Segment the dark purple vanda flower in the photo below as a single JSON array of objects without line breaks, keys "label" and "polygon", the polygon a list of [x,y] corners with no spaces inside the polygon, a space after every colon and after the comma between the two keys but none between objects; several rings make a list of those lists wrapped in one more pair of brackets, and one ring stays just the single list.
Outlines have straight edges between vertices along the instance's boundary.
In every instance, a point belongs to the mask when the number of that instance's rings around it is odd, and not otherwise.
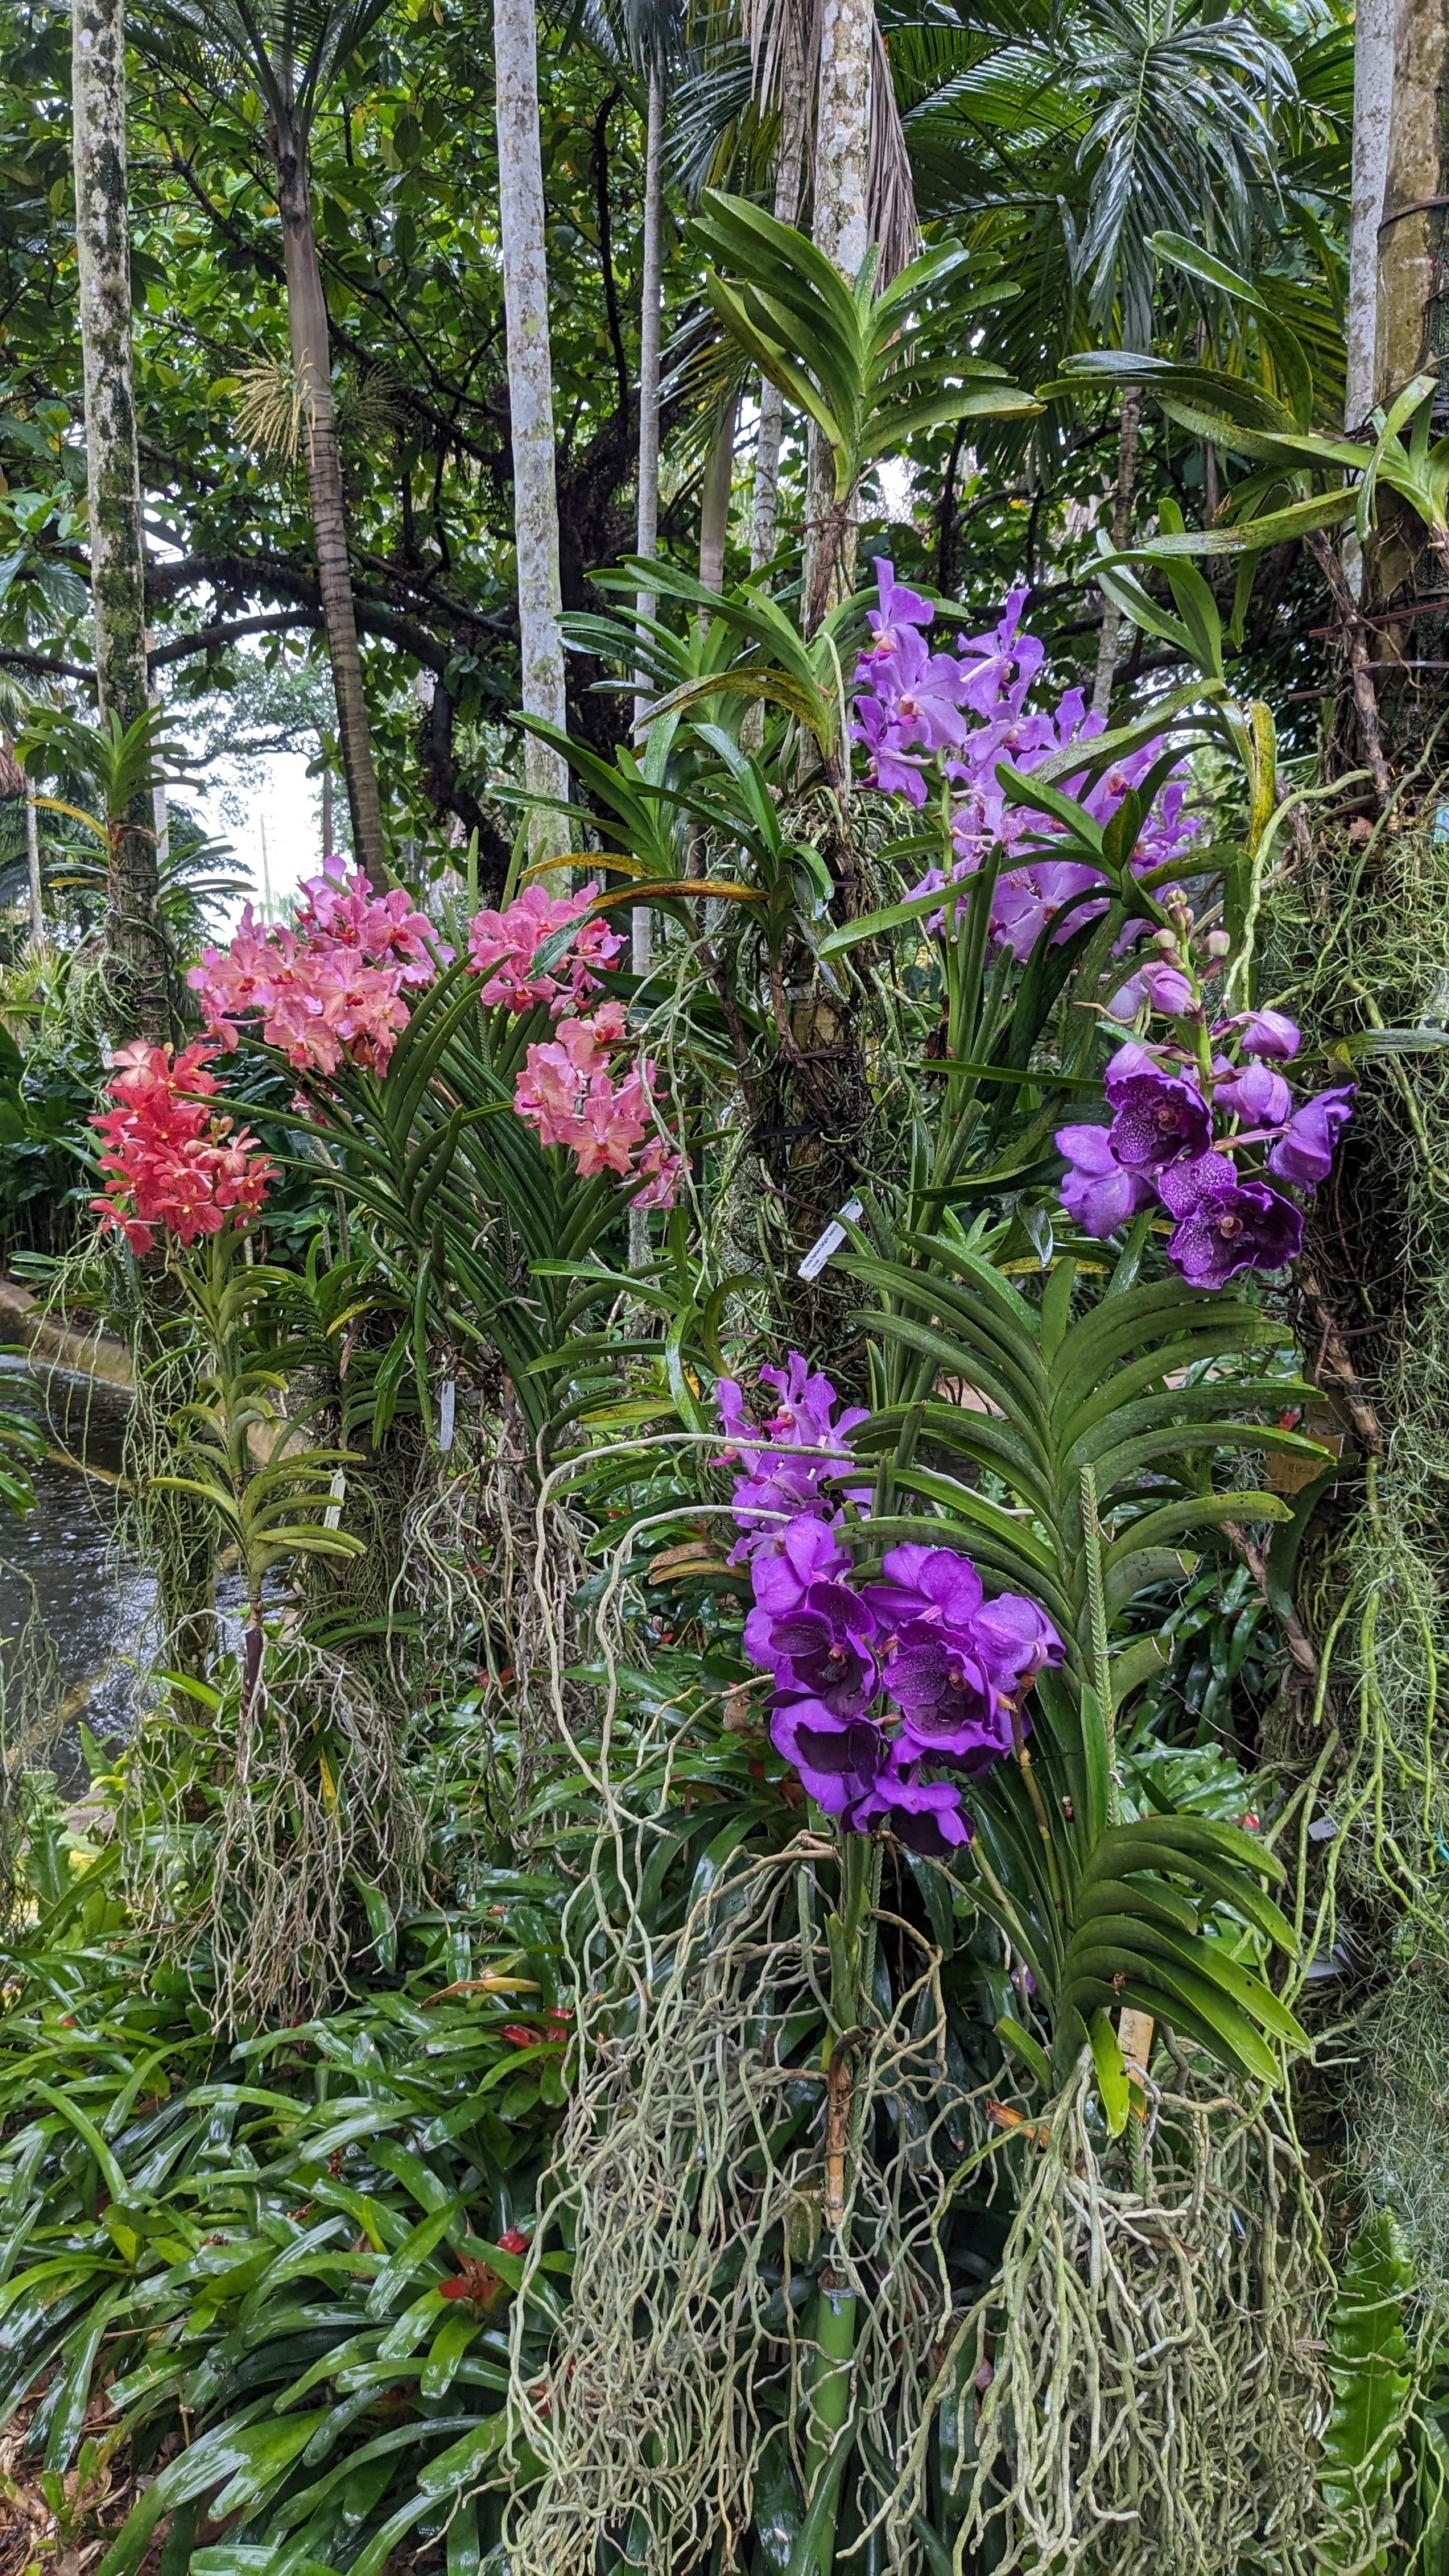
[{"label": "dark purple vanda flower", "polygon": [[901,1843],[921,1856],[939,1858],[971,1841],[975,1831],[971,1817],[961,1809],[959,1788],[954,1783],[920,1780],[915,1765],[904,1763],[896,1752],[869,1789],[852,1808],[851,1821],[858,1830],[869,1831],[874,1824],[885,1824]]},{"label": "dark purple vanda flower", "polygon": [[1108,1130],[1103,1126],[1073,1125],[1056,1131],[1054,1142],[1070,1166],[1059,1191],[1065,1209],[1089,1236],[1100,1239],[1110,1235],[1153,1197],[1152,1188],[1145,1175],[1126,1169],[1116,1160]]},{"label": "dark purple vanda flower", "polygon": [[1271,1147],[1267,1157],[1268,1168],[1274,1177],[1301,1188],[1312,1188],[1329,1176],[1339,1133],[1352,1117],[1357,1085],[1347,1085],[1322,1094],[1300,1106],[1289,1119],[1283,1136]]},{"label": "dark purple vanda flower", "polygon": [[1167,1167],[1156,1176],[1158,1197],[1171,1215],[1180,1218],[1190,1213],[1208,1193],[1235,1187],[1239,1175],[1229,1152],[1224,1148],[1187,1158]]},{"label": "dark purple vanda flower", "polygon": [[871,1649],[878,1625],[868,1604],[843,1584],[813,1583],[799,1606],[770,1622],[767,1648],[779,1689],[816,1700],[837,1715],[852,1714],[861,1709],[877,1687],[878,1667]]},{"label": "dark purple vanda flower", "polygon": [[1041,1605],[1026,1596],[1004,1592],[986,1604],[973,1621],[973,1634],[984,1663],[998,1689],[1017,1700],[1042,1668],[1063,1663],[1065,1650],[1061,1636]]},{"label": "dark purple vanda flower", "polygon": [[974,1631],[945,1630],[921,1621],[905,1625],[884,1667],[885,1686],[903,1719],[902,1739],[919,1755],[998,1758],[1011,1744],[1010,1711],[976,1645]]},{"label": "dark purple vanda flower", "polygon": [[1287,1015],[1270,1008],[1247,1011],[1234,1022],[1223,1022],[1213,1035],[1225,1034],[1229,1027],[1236,1026],[1241,1030],[1240,1051],[1246,1055],[1288,1061],[1297,1054],[1301,1045],[1301,1031]]},{"label": "dark purple vanda flower", "polygon": [[1293,1095],[1287,1082],[1268,1060],[1254,1059],[1217,1082],[1214,1094],[1215,1106],[1231,1111],[1254,1129],[1281,1126],[1292,1111]]},{"label": "dark purple vanda flower", "polygon": [[1136,1061],[1147,1056],[1146,1050],[1134,1045],[1122,1048],[1107,1066],[1106,1092],[1115,1113],[1109,1135],[1116,1161],[1129,1169],[1151,1171],[1184,1155],[1195,1155],[1207,1150],[1211,1140],[1211,1112],[1197,1085],[1183,1076],[1166,1072],[1149,1056],[1145,1065]]},{"label": "dark purple vanda flower", "polygon": [[1207,1190],[1179,1220],[1168,1242],[1168,1257],[1191,1285],[1215,1290],[1247,1269],[1272,1272],[1292,1261],[1301,1249],[1303,1222],[1300,1210],[1260,1180],[1242,1179],[1229,1186]]},{"label": "dark purple vanda flower", "polygon": [[887,1758],[887,1744],[877,1724],[861,1716],[839,1719],[813,1701],[803,1701],[778,1705],[772,1714],[770,1730],[775,1749],[797,1770],[807,1793],[826,1813],[842,1815],[868,1795]]},{"label": "dark purple vanda flower", "polygon": [[959,1552],[916,1542],[904,1542],[884,1553],[881,1580],[865,1587],[865,1596],[883,1626],[897,1629],[909,1622],[967,1629],[984,1603],[984,1587],[973,1563]]}]

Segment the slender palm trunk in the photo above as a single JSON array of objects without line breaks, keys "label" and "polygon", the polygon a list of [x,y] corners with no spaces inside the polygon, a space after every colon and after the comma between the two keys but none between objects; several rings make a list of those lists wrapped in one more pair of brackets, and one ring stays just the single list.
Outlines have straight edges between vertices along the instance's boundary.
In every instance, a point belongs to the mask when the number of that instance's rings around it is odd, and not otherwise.
[{"label": "slender palm trunk", "polygon": [[[874,0],[822,0],[816,111],[814,241],[844,276],[854,281],[865,258],[869,241],[868,210],[872,72],[875,37]],[[807,481],[804,611],[807,633],[815,629],[830,606],[849,587],[854,569],[853,495],[839,505],[834,494],[829,452],[817,433],[811,432]]]},{"label": "slender palm trunk", "polygon": [[[538,99],[537,38],[534,0],[494,0],[496,110],[515,520],[523,711],[563,729],[566,720],[551,359]],[[529,735],[525,749],[525,782],[535,795],[567,798],[568,765],[556,751]],[[564,818],[540,811],[529,822],[532,857],[557,856],[568,844]]]},{"label": "slender palm trunk", "polygon": [[[147,712],[147,680],[144,553],[132,377],[130,262],[127,202],[125,38],[122,0],[74,0],[72,94],[75,218],[86,440],[92,599],[98,705],[102,721],[128,728]],[[115,1009],[123,1022],[147,1035],[159,1036],[165,1017],[164,953],[158,927],[156,853],[148,790],[143,792],[112,834],[105,941]]]},{"label": "slender palm trunk", "polygon": [[[774,214],[777,220],[794,226],[799,216],[808,107],[803,46],[796,17],[792,12],[785,33],[780,78],[780,128],[775,180]],[[762,378],[754,474],[751,544],[751,571],[758,574],[774,557],[777,541],[779,467],[783,433],[784,403],[782,392],[771,381]]]},{"label": "slender palm trunk", "polygon": [[1347,352],[1345,425],[1351,432],[1365,424],[1375,403],[1379,286],[1379,228],[1385,209],[1393,102],[1394,36],[1394,0],[1357,0],[1355,20],[1354,89],[1349,267],[1346,319]]},{"label": "slender palm trunk", "polygon": [[[1112,535],[1114,547],[1120,549],[1126,545],[1130,532],[1132,498],[1135,482],[1142,399],[1140,388],[1127,387],[1122,394],[1119,417],[1118,459]],[[1104,601],[1091,711],[1105,716],[1108,710],[1118,658],[1121,628],[1121,614],[1111,601]]]},{"label": "slender palm trunk", "polygon": [[[636,551],[641,559],[652,560],[657,552],[658,528],[660,417],[659,408],[663,213],[662,158],[665,107],[662,75],[656,66],[650,77],[647,109],[641,291]],[[648,977],[652,963],[652,912],[640,904],[631,909],[631,966],[637,977]],[[629,1219],[629,1259],[631,1268],[643,1268],[651,1254],[648,1211],[631,1209]],[[636,596],[636,613],[640,619],[652,618],[657,604],[655,594],[643,589]],[[633,703],[636,722],[643,719],[652,693],[641,677]]]},{"label": "slender palm trunk", "polygon": [[[660,416],[659,408],[663,217],[662,152],[664,125],[664,94],[662,76],[656,67],[650,78],[647,113],[643,223],[643,269],[641,293],[636,549],[639,558],[651,561],[657,552],[658,528]],[[642,904],[631,912],[631,961],[635,974],[647,975],[651,963],[652,915]],[[636,613],[640,619],[652,618],[657,603],[653,593],[643,589],[636,595]],[[636,721],[641,721],[652,693],[641,680],[633,703]]]},{"label": "slender palm trunk", "polygon": [[1375,392],[1379,401],[1391,400],[1421,366],[1441,362],[1449,154],[1444,123],[1449,94],[1449,13],[1445,0],[1397,0],[1386,176],[1382,212],[1377,226],[1378,282],[1375,346]]},{"label": "slender palm trunk", "polygon": [[706,465],[702,486],[698,576],[702,586],[717,593],[723,590],[724,567],[733,484],[734,445],[738,404],[730,402]]},{"label": "slender palm trunk", "polygon": [[333,675],[341,753],[358,866],[379,893],[388,883],[384,836],[362,674],[346,530],[341,463],[332,393],[329,325],[311,212],[304,137],[296,126],[274,126],[271,135],[283,236],[290,344],[301,406],[301,423],[322,608]]},{"label": "slender palm trunk", "polygon": [[27,778],[24,788],[30,933],[32,950],[39,956],[46,948],[46,937],[37,812],[33,787]]}]

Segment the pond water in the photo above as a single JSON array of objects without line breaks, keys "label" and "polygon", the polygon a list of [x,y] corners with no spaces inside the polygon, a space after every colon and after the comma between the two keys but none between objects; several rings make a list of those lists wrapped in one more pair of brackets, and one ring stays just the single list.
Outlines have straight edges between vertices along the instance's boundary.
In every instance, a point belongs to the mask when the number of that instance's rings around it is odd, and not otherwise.
[{"label": "pond water", "polygon": [[33,1470],[36,1508],[22,1519],[0,1513],[0,1677],[13,1742],[19,1724],[33,1748],[30,1759],[55,1770],[63,1795],[79,1795],[88,1781],[78,1737],[82,1723],[105,1745],[126,1740],[136,1720],[146,1631],[155,1598],[154,1582],[119,1557],[114,1537],[116,1495],[127,1403],[120,1392],[59,1369],[30,1369],[22,1359],[0,1359],[0,1376],[28,1385],[53,1453]]}]

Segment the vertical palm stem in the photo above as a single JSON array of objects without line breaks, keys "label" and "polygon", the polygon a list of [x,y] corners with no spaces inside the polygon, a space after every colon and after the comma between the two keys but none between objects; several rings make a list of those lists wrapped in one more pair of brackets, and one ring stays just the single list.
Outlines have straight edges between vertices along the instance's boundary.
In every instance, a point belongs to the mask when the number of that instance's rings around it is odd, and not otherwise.
[{"label": "vertical palm stem", "polygon": [[[73,0],[72,115],[76,239],[86,447],[92,605],[98,707],[103,725],[128,730],[147,708],[145,569],[132,371],[131,284],[127,189],[125,30],[122,0]],[[113,834],[108,876],[106,948],[118,1016],[144,1035],[159,1036],[166,1011],[164,953],[157,920],[157,867],[149,793],[142,788]]]},{"label": "vertical palm stem", "polygon": [[[562,729],[566,722],[552,377],[539,112],[536,15],[533,0],[495,0],[494,25],[496,117],[512,460],[523,711]],[[568,793],[568,767],[557,751],[530,735],[525,742],[525,779],[531,793],[562,800]],[[560,853],[567,843],[564,819],[540,810],[530,818],[530,849],[535,860]]]},{"label": "vertical palm stem", "polygon": [[346,527],[341,461],[331,383],[330,332],[310,201],[304,133],[296,122],[284,116],[273,120],[271,136],[283,237],[289,339],[301,410],[301,428],[322,608],[337,707],[338,730],[357,864],[376,891],[385,892],[388,881],[384,837],[361,665]]}]

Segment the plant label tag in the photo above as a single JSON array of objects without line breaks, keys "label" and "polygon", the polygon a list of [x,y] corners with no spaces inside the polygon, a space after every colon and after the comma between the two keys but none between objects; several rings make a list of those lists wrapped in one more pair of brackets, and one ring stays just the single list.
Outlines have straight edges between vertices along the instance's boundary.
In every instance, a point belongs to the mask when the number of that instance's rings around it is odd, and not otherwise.
[{"label": "plant label tag", "polygon": [[797,1274],[802,1280],[812,1281],[818,1277],[836,1253],[846,1242],[848,1224],[859,1219],[863,1213],[863,1203],[853,1195],[844,1205],[838,1218],[828,1224],[800,1262]]},{"label": "plant label tag", "polygon": [[450,1451],[454,1438],[456,1399],[456,1381],[451,1378],[441,1383],[439,1391],[439,1413],[437,1445],[440,1452]]},{"label": "plant label tag", "polygon": [[340,1526],[343,1502],[346,1489],[346,1469],[340,1465],[334,1469],[330,1482],[330,1498],[323,1515],[323,1526],[330,1530],[337,1530]]}]

